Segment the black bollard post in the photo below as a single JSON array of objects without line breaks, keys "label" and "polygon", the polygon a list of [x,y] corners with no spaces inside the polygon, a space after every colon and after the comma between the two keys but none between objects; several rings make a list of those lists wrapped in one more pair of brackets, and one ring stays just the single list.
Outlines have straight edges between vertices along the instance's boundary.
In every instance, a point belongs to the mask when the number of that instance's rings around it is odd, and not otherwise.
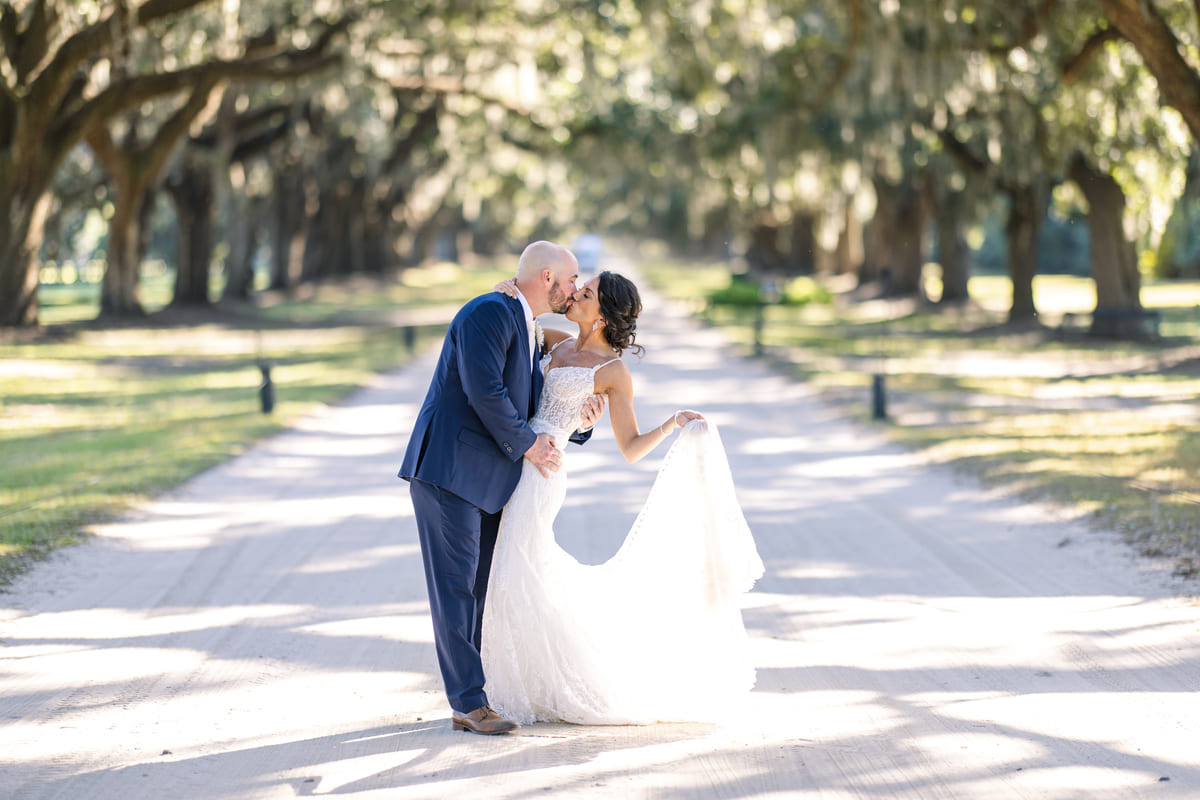
[{"label": "black bollard post", "polygon": [[404,328],[404,341],[406,349],[410,354],[414,351],[416,343],[416,330],[415,326],[409,325]]},{"label": "black bollard post", "polygon": [[262,411],[265,414],[270,414],[273,410],[275,402],[275,397],[274,388],[270,373],[270,366],[265,363],[260,363],[260,368],[262,375],[262,382],[259,389]]},{"label": "black bollard post", "polygon": [[885,376],[881,374],[874,374],[872,384],[872,419],[877,420],[883,420],[887,418],[886,401]]}]

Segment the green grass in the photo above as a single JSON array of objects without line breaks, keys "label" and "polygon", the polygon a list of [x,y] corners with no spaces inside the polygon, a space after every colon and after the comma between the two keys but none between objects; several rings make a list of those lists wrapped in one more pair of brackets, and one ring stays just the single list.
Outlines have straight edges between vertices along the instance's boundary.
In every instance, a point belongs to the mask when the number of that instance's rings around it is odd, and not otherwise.
[{"label": "green grass", "polygon": [[[1200,558],[1200,282],[1151,282],[1142,289],[1143,304],[1162,313],[1161,343],[1104,342],[1056,330],[1063,313],[1089,311],[1095,304],[1091,281],[1067,276],[1044,276],[1035,280],[1035,299],[1044,326],[1015,329],[1003,325],[1011,294],[1008,279],[982,276],[971,281],[972,304],[964,308],[943,310],[910,302],[879,300],[850,303],[845,285],[833,304],[767,307],[763,335],[767,356],[859,419],[870,421],[872,375],[884,375],[889,419],[880,423],[894,439],[922,451],[929,461],[961,470],[1028,498],[1056,502],[1122,531],[1147,554],[1178,556],[1181,572],[1192,573]],[[709,308],[702,298],[727,281],[724,265],[664,263],[643,266],[646,276],[659,288],[727,332],[748,351],[753,347],[753,309]]]},{"label": "green grass", "polygon": [[[51,324],[36,337],[12,332],[0,341],[0,543],[0,584],[8,581],[34,558],[84,537],[86,529],[237,454],[320,404],[334,402],[361,385],[369,374],[401,364],[408,352],[398,316],[411,309],[438,309],[420,330],[425,337],[440,336],[441,326],[430,319],[447,319],[457,305],[512,273],[510,265],[488,264],[469,270],[446,264],[406,271],[400,281],[385,285],[361,281],[320,287],[302,300],[275,299],[255,314],[212,315],[200,324],[115,326]],[[47,290],[57,320],[80,320],[95,317],[94,295],[68,286]],[[259,359],[270,364],[277,405],[270,416],[261,413]]]}]

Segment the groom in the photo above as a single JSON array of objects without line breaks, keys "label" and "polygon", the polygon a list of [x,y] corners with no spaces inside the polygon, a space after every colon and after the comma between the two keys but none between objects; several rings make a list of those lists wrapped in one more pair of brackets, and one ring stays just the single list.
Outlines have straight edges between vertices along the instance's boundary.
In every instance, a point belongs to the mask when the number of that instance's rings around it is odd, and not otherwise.
[{"label": "groom", "polygon": [[[573,301],[578,265],[573,253],[561,246],[541,240],[529,245],[520,257],[516,282],[519,299],[494,291],[471,300],[456,315],[447,332],[437,367],[408,445],[399,476],[409,481],[424,565],[439,665],[452,713],[452,728],[483,734],[506,733],[520,727],[489,708],[480,653],[482,621],[488,577],[502,509],[518,482],[525,458],[544,475],[559,468],[561,454],[550,434],[534,434],[527,422],[536,409],[543,381],[538,363],[542,354],[534,333],[534,317],[547,312],[564,313]],[[584,409],[583,426],[590,429],[603,411],[603,402],[594,397]],[[582,443],[591,431],[571,437]]]}]

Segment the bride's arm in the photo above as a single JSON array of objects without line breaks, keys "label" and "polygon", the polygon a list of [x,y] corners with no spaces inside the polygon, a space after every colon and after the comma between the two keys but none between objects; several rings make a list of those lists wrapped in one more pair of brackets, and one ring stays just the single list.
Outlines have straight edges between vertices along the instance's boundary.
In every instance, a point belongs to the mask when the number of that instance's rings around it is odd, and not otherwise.
[{"label": "bride's arm", "polygon": [[632,377],[626,365],[621,361],[603,368],[597,376],[597,391],[603,391],[608,394],[609,414],[617,444],[627,462],[634,463],[649,453],[677,427],[687,424],[691,420],[704,418],[697,412],[688,410],[678,411],[659,425],[644,432],[639,431],[636,415],[634,410]]}]

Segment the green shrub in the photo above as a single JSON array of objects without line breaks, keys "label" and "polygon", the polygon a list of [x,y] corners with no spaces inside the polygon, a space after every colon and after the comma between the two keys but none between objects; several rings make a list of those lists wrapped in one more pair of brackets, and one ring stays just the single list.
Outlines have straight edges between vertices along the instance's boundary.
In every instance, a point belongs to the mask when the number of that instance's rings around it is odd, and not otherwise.
[{"label": "green shrub", "polygon": [[731,275],[728,287],[715,290],[709,293],[706,298],[709,305],[742,306],[755,306],[761,301],[761,293],[759,285],[756,280],[740,275]]},{"label": "green shrub", "polygon": [[743,275],[731,275],[729,283],[726,287],[710,291],[706,296],[707,303],[711,306],[720,306],[743,307],[754,306],[764,302],[778,303],[791,306],[802,306],[809,303],[828,304],[832,302],[832,293],[812,277],[802,276],[790,279],[783,283],[781,291],[766,294],[757,280]]},{"label": "green shrub", "polygon": [[833,298],[832,294],[827,288],[811,277],[801,276],[788,281],[784,288],[782,302],[787,305],[800,306],[810,303],[823,304],[830,304]]}]

